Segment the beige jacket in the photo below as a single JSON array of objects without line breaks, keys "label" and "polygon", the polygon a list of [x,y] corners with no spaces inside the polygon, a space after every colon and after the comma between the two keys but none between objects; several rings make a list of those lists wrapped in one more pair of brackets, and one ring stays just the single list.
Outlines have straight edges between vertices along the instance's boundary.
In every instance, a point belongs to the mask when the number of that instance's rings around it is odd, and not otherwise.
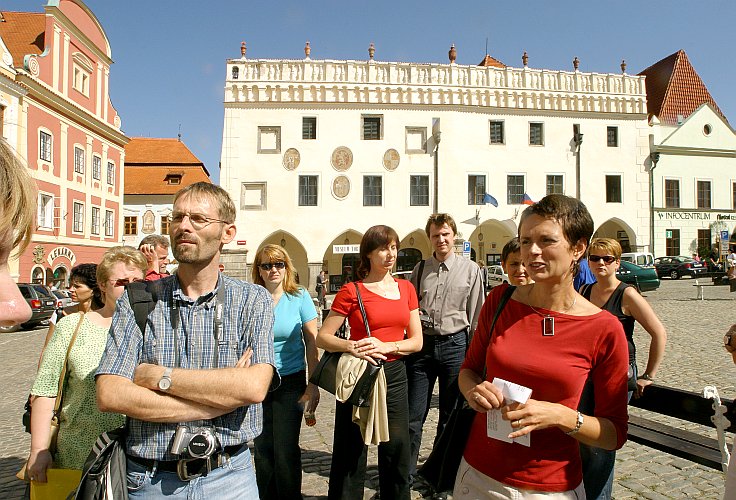
[{"label": "beige jacket", "polygon": [[[353,422],[359,425],[365,445],[376,444],[388,441],[389,437],[386,397],[386,380],[384,370],[380,370],[376,378],[371,396],[370,406],[366,407],[353,407]],[[339,359],[336,377],[336,387],[335,396],[338,401],[345,402],[350,396],[357,382],[367,367],[368,361],[354,356],[345,352]]]}]

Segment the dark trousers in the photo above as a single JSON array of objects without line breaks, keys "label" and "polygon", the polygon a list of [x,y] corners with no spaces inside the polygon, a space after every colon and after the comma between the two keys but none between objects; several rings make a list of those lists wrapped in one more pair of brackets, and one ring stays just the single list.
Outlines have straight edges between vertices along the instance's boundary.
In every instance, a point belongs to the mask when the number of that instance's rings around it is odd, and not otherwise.
[{"label": "dark trousers", "polygon": [[299,445],[299,439],[303,410],[299,400],[306,390],[306,379],[305,370],[294,374],[283,376],[279,387],[274,391],[268,393],[263,403],[263,431],[254,441],[256,453],[254,459],[259,495],[261,499],[302,499],[301,490],[302,471],[301,466],[301,451]]},{"label": "dark trousers", "polygon": [[[381,500],[410,500],[410,487],[408,479],[410,452],[408,429],[408,408],[406,370],[402,360],[385,363],[384,368],[387,384],[387,394],[386,398],[390,440],[378,445],[378,465]],[[332,460],[330,472],[328,498],[351,500],[363,498],[367,458],[367,447],[363,442],[359,426],[352,422],[353,405],[336,402]]]},{"label": "dark trousers", "polygon": [[467,341],[467,332],[464,330],[453,335],[445,336],[437,336],[423,335],[423,350],[406,357],[409,403],[409,432],[411,443],[411,453],[410,476],[415,476],[423,428],[429,410],[435,383],[439,379],[439,416],[437,432],[438,437],[444,428],[454,405],[458,394],[457,377],[466,353]]}]

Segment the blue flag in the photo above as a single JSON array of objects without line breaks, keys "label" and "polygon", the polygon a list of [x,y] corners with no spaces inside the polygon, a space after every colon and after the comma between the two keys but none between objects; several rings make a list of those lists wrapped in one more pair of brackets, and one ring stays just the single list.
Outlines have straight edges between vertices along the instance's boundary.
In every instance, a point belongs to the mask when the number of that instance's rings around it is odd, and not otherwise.
[{"label": "blue flag", "polygon": [[498,203],[496,199],[494,197],[487,193],[484,194],[483,203],[486,204],[491,204],[496,207],[498,207]]}]

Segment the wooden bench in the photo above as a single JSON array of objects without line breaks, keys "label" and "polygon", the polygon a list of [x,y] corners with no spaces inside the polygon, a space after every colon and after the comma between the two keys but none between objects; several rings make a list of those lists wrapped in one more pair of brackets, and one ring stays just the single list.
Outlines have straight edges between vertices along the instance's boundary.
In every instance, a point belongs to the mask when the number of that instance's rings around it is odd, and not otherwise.
[{"label": "wooden bench", "polygon": [[[725,470],[722,448],[726,444],[723,433],[716,439],[646,418],[630,415],[628,430],[628,439],[632,441],[691,461],[718,470]],[[716,414],[713,400],[696,393],[658,385],[650,385],[645,390],[641,398],[632,398],[630,405],[639,408],[677,419],[701,425],[713,429],[717,429],[712,417]],[[725,425],[725,431],[736,432],[736,409],[732,400],[720,399],[721,411],[725,411],[724,415],[731,423]]]}]

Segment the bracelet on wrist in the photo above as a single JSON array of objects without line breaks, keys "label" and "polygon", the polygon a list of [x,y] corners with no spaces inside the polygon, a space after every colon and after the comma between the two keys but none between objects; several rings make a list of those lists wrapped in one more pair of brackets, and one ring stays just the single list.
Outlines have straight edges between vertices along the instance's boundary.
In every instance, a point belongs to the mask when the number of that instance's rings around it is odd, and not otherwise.
[{"label": "bracelet on wrist", "polygon": [[637,379],[650,381],[653,382],[656,380],[648,374],[646,373],[643,374],[637,377]]},{"label": "bracelet on wrist", "polygon": [[397,341],[394,341],[394,345],[396,349],[395,352],[396,355],[400,354],[400,349]]},{"label": "bracelet on wrist", "polygon": [[569,431],[565,432],[568,436],[571,436],[577,433],[578,433],[582,426],[584,421],[584,417],[582,413],[579,411],[577,413],[577,418],[575,427]]}]

